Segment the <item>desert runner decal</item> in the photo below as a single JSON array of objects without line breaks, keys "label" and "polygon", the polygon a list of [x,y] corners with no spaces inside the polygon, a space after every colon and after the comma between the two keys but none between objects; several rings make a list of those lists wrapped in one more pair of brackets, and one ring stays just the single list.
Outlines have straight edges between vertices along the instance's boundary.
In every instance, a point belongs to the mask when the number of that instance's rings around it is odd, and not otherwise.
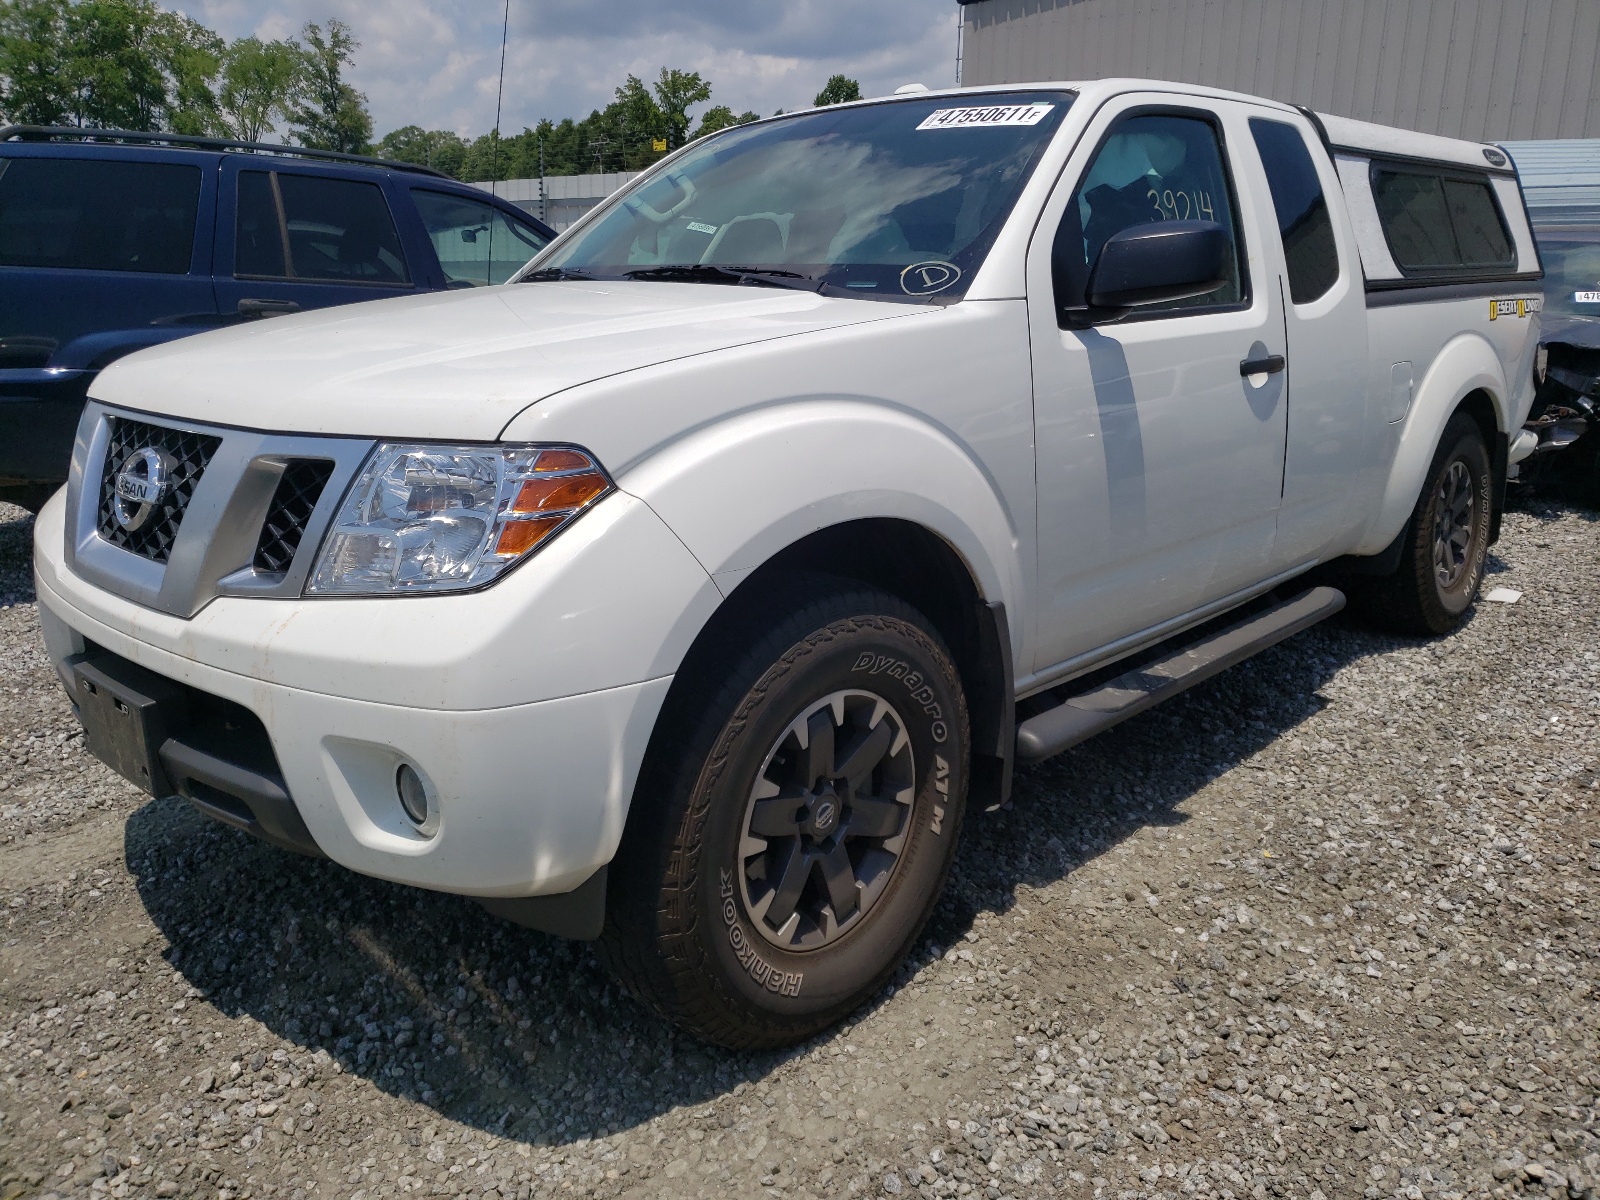
[{"label": "desert runner decal", "polygon": [[765,962],[749,942],[737,920],[737,912],[734,899],[734,886],[731,871],[725,867],[721,871],[721,885],[722,915],[729,932],[729,941],[739,962],[757,984],[769,991],[781,995],[798,997],[803,981],[803,973],[786,973]]},{"label": "desert runner decal", "polygon": [[1541,312],[1543,303],[1542,296],[1511,299],[1491,299],[1490,310],[1490,320],[1494,321],[1502,317],[1527,317]]},{"label": "desert runner decal", "polygon": [[1046,103],[1035,104],[941,109],[929,114],[915,129],[919,131],[962,128],[1035,126],[1052,112],[1054,105]]}]

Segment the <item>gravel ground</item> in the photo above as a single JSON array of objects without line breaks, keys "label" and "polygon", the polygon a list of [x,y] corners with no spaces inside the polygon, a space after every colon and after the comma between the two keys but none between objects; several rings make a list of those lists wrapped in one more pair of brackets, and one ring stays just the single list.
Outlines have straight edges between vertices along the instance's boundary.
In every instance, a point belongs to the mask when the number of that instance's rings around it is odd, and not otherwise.
[{"label": "gravel ground", "polygon": [[1600,880],[1600,532],[1596,514],[1519,501],[1487,581],[1526,593],[1514,606],[1481,603],[1460,634],[1433,644],[1380,636],[1335,620],[1041,768],[1022,772],[1011,809],[972,820],[947,897],[914,961],[853,1021],[787,1054],[730,1054],[675,1035],[623,999],[584,948],[504,925],[466,902],[379,883],[261,846],[170,801],[149,802],[88,758],[40,649],[22,513],[0,510],[0,907],[0,1200],[21,1196],[374,1197],[411,1193],[472,1196],[760,1196],[1451,1197],[1600,1195],[1600,1018],[1595,931]]}]

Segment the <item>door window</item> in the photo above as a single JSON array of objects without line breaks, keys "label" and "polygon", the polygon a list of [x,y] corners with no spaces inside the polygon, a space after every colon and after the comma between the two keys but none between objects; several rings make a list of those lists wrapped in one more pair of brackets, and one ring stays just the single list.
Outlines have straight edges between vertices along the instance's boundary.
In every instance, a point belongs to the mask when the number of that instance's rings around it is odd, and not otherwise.
[{"label": "door window", "polygon": [[414,188],[412,194],[450,288],[502,284],[550,241],[531,226],[515,221],[497,207],[454,194]]},{"label": "door window", "polygon": [[0,158],[0,266],[36,267],[185,274],[190,267],[201,184],[201,170],[191,165],[87,159],[35,158]]},{"label": "door window", "polygon": [[1300,130],[1284,122],[1255,118],[1249,122],[1267,177],[1285,253],[1291,300],[1298,305],[1319,299],[1334,285],[1339,275],[1338,252],[1329,211],[1313,159]]},{"label": "door window", "polygon": [[239,173],[235,271],[237,277],[296,280],[407,287],[411,281],[395,225],[380,187],[373,183],[283,172],[243,171]]},{"label": "door window", "polygon": [[1143,315],[1238,306],[1246,296],[1246,283],[1238,252],[1237,222],[1217,129],[1206,118],[1145,113],[1120,120],[1101,144],[1070,201],[1058,231],[1053,259],[1058,295],[1081,306],[1089,278],[1107,240],[1125,229],[1156,222],[1179,220],[1216,222],[1227,232],[1235,247],[1225,286],[1204,295],[1138,310]]}]

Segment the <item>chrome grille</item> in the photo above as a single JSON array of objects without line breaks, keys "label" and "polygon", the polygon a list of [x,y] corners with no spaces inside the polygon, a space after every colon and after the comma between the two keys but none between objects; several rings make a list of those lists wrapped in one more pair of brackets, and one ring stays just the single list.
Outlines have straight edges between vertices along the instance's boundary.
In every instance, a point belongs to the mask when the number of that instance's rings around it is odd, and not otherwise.
[{"label": "chrome grille", "polygon": [[[221,444],[222,438],[108,415],[108,443],[100,480],[97,525],[98,536],[113,545],[157,563],[168,562],[185,510],[204,471]],[[149,518],[136,530],[125,529],[115,516],[116,475],[130,456],[148,448],[162,451],[173,460],[170,485]]]},{"label": "chrome grille", "polygon": [[280,480],[263,524],[253,559],[253,567],[261,572],[279,573],[287,571],[304,536],[312,513],[334,469],[334,462],[323,459],[296,459],[288,464]]},{"label": "chrome grille", "polygon": [[301,596],[313,553],[333,515],[334,501],[351,483],[375,445],[369,438],[276,433],[187,422],[176,429],[177,418],[114,409],[90,399],[82,420],[66,502],[67,566],[87,582],[149,608],[188,619],[217,597],[288,598]]}]

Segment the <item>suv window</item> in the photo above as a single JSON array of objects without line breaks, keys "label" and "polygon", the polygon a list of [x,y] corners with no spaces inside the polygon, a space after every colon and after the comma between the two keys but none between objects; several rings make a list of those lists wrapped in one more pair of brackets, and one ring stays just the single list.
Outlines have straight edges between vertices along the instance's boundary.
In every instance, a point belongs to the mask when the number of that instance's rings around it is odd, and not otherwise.
[{"label": "suv window", "polygon": [[515,221],[495,206],[453,194],[414,188],[412,194],[450,288],[502,284],[548,243],[548,239],[531,227]]},{"label": "suv window", "polygon": [[238,177],[235,276],[248,278],[287,279],[393,286],[409,286],[410,276],[396,228],[381,188],[374,183],[284,172],[241,171]]},{"label": "suv window", "polygon": [[1251,117],[1249,124],[1264,167],[1284,248],[1291,299],[1296,304],[1306,304],[1323,296],[1339,278],[1339,260],[1330,214],[1316,168],[1301,131],[1287,123]]},{"label": "suv window", "polygon": [[1238,256],[1238,227],[1217,129],[1207,118],[1164,114],[1133,115],[1116,123],[1095,154],[1068,205],[1055,241],[1053,265],[1058,275],[1057,295],[1081,298],[1106,241],[1126,228],[1168,220],[1200,220],[1220,223],[1236,246],[1225,286],[1205,295],[1139,310],[1140,315],[1240,305],[1245,295],[1245,281]]},{"label": "suv window", "polygon": [[196,165],[61,158],[0,158],[0,265],[185,274],[190,268],[202,175]]},{"label": "suv window", "polygon": [[1513,267],[1516,257],[1488,180],[1416,169],[1374,165],[1371,178],[1376,207],[1394,260],[1403,271],[1429,273],[1477,273],[1486,268]]}]

